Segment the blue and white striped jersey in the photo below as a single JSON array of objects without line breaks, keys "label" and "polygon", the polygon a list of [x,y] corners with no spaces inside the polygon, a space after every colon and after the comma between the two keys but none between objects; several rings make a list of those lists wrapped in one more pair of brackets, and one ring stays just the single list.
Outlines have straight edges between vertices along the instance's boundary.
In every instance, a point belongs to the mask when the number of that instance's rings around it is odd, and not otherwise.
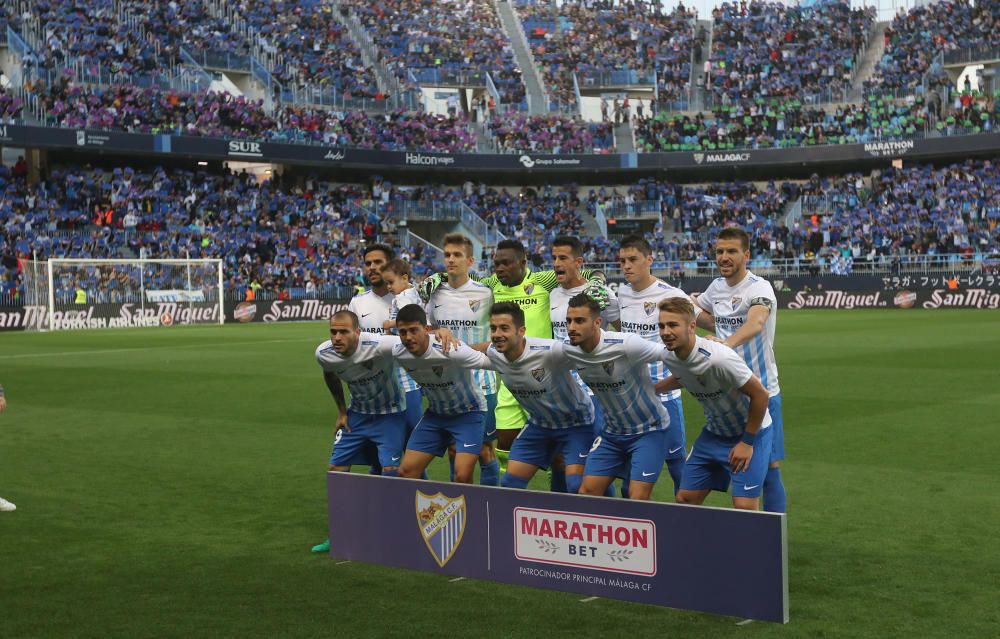
[{"label": "blue and white striped jersey", "polygon": [[[391,306],[394,297],[390,292],[383,296],[377,296],[371,289],[364,293],[357,295],[351,299],[348,305],[348,309],[357,315],[361,329],[365,331],[380,335],[384,333],[384,322],[390,319]],[[399,380],[404,392],[409,392],[420,388],[401,368],[397,373]]]},{"label": "blue and white striped jersey", "polygon": [[473,376],[473,369],[493,367],[486,356],[463,343],[446,354],[435,336],[431,335],[429,348],[420,357],[409,353],[401,343],[395,346],[392,353],[398,365],[405,370],[419,383],[428,402],[428,411],[443,416],[453,416],[474,411],[485,411],[487,406],[484,394]]},{"label": "blue and white striped jersey", "polygon": [[412,286],[399,294],[394,296],[391,303],[390,308],[389,320],[395,321],[400,309],[408,305],[415,304],[422,307],[423,303],[416,289]]},{"label": "blue and white striped jersey", "polygon": [[317,347],[315,354],[317,361],[324,371],[336,373],[347,385],[350,392],[349,407],[354,412],[379,415],[402,412],[406,409],[405,396],[397,376],[395,363],[392,357],[393,347],[400,344],[398,337],[385,336],[362,331],[355,352],[346,358],[335,351],[329,339]]},{"label": "blue and white striped jersey", "polygon": [[[463,286],[455,288],[445,282],[433,293],[426,307],[429,322],[431,326],[448,328],[458,339],[470,345],[490,341],[489,319],[493,300],[492,288],[469,279]],[[476,370],[474,375],[486,395],[498,392],[495,372],[483,370]]]},{"label": "blue and white striped jersey", "polygon": [[749,272],[743,281],[731,288],[722,277],[715,279],[697,299],[697,304],[714,315],[716,335],[725,340],[746,323],[751,306],[760,305],[769,309],[768,319],[760,333],[734,349],[742,357],[753,373],[759,377],[762,383],[772,397],[780,393],[777,368],[773,349],[776,325],[777,301],[772,285],[766,280]]},{"label": "blue and white striped jersey", "polygon": [[[682,290],[657,279],[651,285],[640,291],[634,291],[630,284],[624,284],[618,288],[618,297],[620,310],[621,332],[635,334],[652,343],[663,345],[659,335],[658,320],[659,316],[658,303],[664,299],[671,297],[682,297],[690,299]],[[671,374],[662,361],[650,365],[650,372],[654,383],[667,378]],[[680,398],[680,391],[674,391],[660,396],[662,400]],[[696,313],[701,311],[696,307]]]},{"label": "blue and white striped jersey", "polygon": [[518,402],[529,414],[529,420],[541,427],[551,429],[562,429],[592,425],[595,418],[593,404],[588,395],[570,372],[571,364],[565,355],[561,341],[539,338],[527,337],[524,351],[518,359],[511,361],[491,345],[486,353],[504,383]]},{"label": "blue and white striped jersey", "polygon": [[[750,369],[737,353],[726,345],[698,337],[688,360],[682,360],[674,352],[666,351],[664,358],[673,375],[702,405],[706,419],[705,429],[723,437],[733,437],[741,435],[746,428],[750,398],[738,390],[754,376]],[[761,430],[770,426],[771,417],[767,412],[761,425]]]},{"label": "blue and white striped jersey", "polygon": [[620,435],[638,434],[668,428],[670,424],[668,413],[655,392],[649,370],[649,364],[663,359],[664,346],[651,343],[634,334],[607,332],[602,330],[597,347],[590,353],[584,352],[580,347],[564,342],[564,355],[577,370],[580,376],[593,392],[601,406],[607,432]]},{"label": "blue and white striped jersey", "polygon": [[[569,301],[574,296],[584,291],[589,283],[571,288],[565,288],[560,286],[550,292],[550,317],[553,329],[553,335],[557,340],[562,341],[568,339],[568,333],[566,319]],[[609,305],[602,311],[601,316],[603,321],[602,326],[607,330],[614,330],[610,324],[619,320],[619,308],[618,299],[614,292],[609,291]],[[574,369],[571,373],[577,381],[587,392],[588,396],[593,394],[580,378]]]}]

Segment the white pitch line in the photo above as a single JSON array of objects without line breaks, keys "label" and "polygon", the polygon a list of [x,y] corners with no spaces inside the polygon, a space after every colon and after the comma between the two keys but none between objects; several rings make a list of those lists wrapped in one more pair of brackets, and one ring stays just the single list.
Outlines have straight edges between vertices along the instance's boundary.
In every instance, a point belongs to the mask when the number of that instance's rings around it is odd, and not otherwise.
[{"label": "white pitch line", "polygon": [[462,577],[455,577],[457,578],[450,579],[449,582],[452,583],[458,582],[463,580],[466,578]]},{"label": "white pitch line", "polygon": [[600,598],[596,596],[593,596],[579,600],[582,603],[587,603],[598,599]]},{"label": "white pitch line", "polygon": [[346,561],[341,561],[336,563],[335,565],[342,565],[346,564],[351,563],[351,560],[344,560]]},{"label": "white pitch line", "polygon": [[754,621],[753,619],[745,619],[741,621],[736,623],[735,625],[740,626],[748,625]]},{"label": "white pitch line", "polygon": [[98,350],[83,350],[59,352],[36,353],[7,355],[0,355],[0,360],[31,358],[56,357],[79,355],[108,354],[173,349],[211,347],[235,345],[246,345],[314,341],[310,338],[301,338],[299,339],[285,339],[250,341],[240,341],[209,343],[198,343],[178,345],[170,345]]}]

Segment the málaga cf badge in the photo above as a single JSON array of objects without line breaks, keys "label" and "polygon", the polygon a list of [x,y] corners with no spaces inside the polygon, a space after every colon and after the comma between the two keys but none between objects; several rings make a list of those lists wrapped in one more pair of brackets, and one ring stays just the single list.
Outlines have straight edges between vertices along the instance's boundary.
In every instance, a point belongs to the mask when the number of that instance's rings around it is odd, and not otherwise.
[{"label": "m\u00e1laga cf badge", "polygon": [[464,497],[449,498],[440,493],[429,495],[416,491],[416,515],[421,534],[429,550],[439,566],[443,567],[451,558],[461,542],[466,524],[466,503]]}]

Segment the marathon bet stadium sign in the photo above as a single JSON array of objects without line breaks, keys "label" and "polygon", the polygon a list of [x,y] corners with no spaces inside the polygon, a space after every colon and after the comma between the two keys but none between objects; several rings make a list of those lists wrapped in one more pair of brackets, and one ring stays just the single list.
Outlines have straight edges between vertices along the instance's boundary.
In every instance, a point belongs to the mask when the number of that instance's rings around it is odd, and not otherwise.
[{"label": "marathon bet stadium sign", "polygon": [[785,515],[779,514],[498,488],[332,472],[328,474],[329,524],[332,556],[337,558],[651,604],[783,623],[788,621],[787,553]]}]

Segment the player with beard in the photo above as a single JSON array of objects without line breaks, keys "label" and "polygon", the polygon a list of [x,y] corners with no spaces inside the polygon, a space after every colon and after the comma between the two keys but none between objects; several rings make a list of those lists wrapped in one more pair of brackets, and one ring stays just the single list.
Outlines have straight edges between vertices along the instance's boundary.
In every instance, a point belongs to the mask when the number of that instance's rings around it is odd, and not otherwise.
[{"label": "player with beard", "polygon": [[[533,272],[528,269],[525,247],[517,240],[504,240],[498,243],[494,256],[494,274],[485,278],[472,278],[492,289],[494,302],[516,302],[525,313],[526,335],[530,337],[552,338],[552,327],[550,313],[550,294],[559,284],[554,271]],[[527,414],[509,391],[500,383],[495,414],[498,433],[497,456],[505,462],[511,446],[527,419]],[[580,274],[590,282],[584,292],[603,308],[607,306],[609,294],[603,273],[587,270]],[[422,299],[427,301],[445,279],[445,275],[438,272],[425,280],[420,289]],[[553,491],[566,492],[565,475],[553,472]]]},{"label": "player with beard", "polygon": [[716,263],[722,276],[713,281],[705,292],[696,297],[696,303],[704,312],[698,318],[698,326],[716,332],[714,337],[740,354],[749,368],[760,380],[769,393],[768,411],[772,422],[772,449],[769,454],[768,470],[763,480],[763,509],[772,512],[786,512],[786,494],[781,475],[780,462],[784,457],[784,446],[781,398],[774,348],[777,307],[777,301],[772,285],[766,280],[750,272],[746,267],[750,257],[750,237],[744,230],[736,227],[728,227],[719,232],[715,246]]}]

